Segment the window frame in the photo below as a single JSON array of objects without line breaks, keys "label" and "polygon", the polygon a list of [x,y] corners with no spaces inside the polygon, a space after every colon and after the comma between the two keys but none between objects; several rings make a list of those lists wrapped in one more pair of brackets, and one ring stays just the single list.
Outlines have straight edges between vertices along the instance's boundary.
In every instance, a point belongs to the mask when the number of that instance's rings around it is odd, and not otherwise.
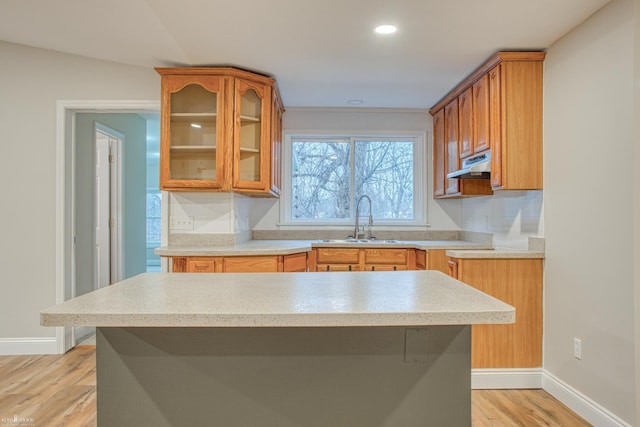
[{"label": "window frame", "polygon": [[[282,148],[282,189],[280,197],[280,219],[279,226],[332,226],[336,227],[353,226],[355,210],[354,203],[350,207],[350,219],[323,220],[309,219],[295,219],[291,217],[292,165],[292,144],[294,139],[319,139],[334,140],[342,139],[348,141],[352,144],[356,141],[388,140],[413,141],[413,155],[414,159],[413,178],[414,193],[413,198],[413,208],[414,216],[412,220],[389,220],[377,219],[374,215],[374,226],[397,227],[411,227],[427,225],[426,210],[426,183],[424,179],[427,172],[427,161],[425,155],[426,136],[425,132],[408,131],[404,132],[390,131],[363,132],[353,131],[316,131],[312,132],[306,131],[289,130],[284,132]],[[350,190],[351,198],[355,204],[354,196],[355,167],[352,154],[350,159],[351,175]]]}]

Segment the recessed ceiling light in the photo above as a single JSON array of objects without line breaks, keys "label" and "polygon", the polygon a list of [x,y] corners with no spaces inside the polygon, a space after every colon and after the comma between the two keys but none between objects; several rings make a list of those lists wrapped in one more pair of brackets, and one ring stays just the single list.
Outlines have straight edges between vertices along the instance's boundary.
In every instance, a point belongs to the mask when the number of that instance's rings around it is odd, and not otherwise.
[{"label": "recessed ceiling light", "polygon": [[351,105],[360,105],[364,103],[364,101],[359,99],[351,99],[353,100],[348,100],[347,103]]},{"label": "recessed ceiling light", "polygon": [[375,28],[375,32],[379,34],[391,34],[396,32],[397,31],[397,27],[393,25],[381,25]]}]

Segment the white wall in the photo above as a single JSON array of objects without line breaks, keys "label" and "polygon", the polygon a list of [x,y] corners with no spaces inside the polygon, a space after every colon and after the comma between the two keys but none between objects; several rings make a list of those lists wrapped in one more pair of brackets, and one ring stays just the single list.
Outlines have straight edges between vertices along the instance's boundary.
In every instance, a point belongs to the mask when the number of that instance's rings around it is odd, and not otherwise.
[{"label": "white wall", "polygon": [[[614,0],[573,31],[551,46],[545,63],[544,110],[544,154],[545,170],[544,211],[546,240],[544,366],[547,371],[631,425],[637,425],[636,413],[638,402],[634,378],[634,295],[639,265],[635,263],[633,230],[638,211],[634,209],[634,195],[639,189],[633,185],[633,171],[639,167],[634,160],[634,83],[634,0]],[[573,337],[582,339],[582,361],[573,358]]]},{"label": "white wall", "polygon": [[[635,345],[635,366],[636,400],[640,400],[640,325],[640,291],[640,269],[636,266],[640,266],[640,213],[640,179],[640,167],[635,166],[633,170],[633,193],[634,205],[633,209],[634,215],[634,254],[632,262],[636,267],[634,271],[635,297]],[[634,58],[635,62],[634,77],[634,121],[635,125],[634,132],[634,138],[635,142],[634,146],[633,161],[633,165],[640,165],[640,55],[640,0],[635,0],[634,27]],[[640,404],[636,404],[636,422],[640,424]]]},{"label": "white wall", "polygon": [[171,230],[172,234],[230,234],[250,230],[251,202],[250,198],[242,195],[228,192],[175,192],[169,194],[169,218],[183,218],[188,217],[193,219],[193,230]]},{"label": "white wall", "polygon": [[0,178],[4,182],[0,215],[2,234],[0,241],[0,257],[2,268],[2,279],[0,283],[0,299],[2,306],[0,313],[0,353],[6,345],[19,344],[23,337],[53,337],[56,330],[39,326],[39,310],[55,303],[56,248],[56,100],[159,100],[160,80],[153,69],[128,66],[0,42],[0,55],[2,59],[0,86]]}]

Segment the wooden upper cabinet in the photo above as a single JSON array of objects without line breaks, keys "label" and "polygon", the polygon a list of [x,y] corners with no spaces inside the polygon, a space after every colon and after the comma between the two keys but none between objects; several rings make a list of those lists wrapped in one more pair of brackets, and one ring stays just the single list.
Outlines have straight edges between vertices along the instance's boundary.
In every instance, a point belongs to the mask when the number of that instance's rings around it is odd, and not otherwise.
[{"label": "wooden upper cabinet", "polygon": [[433,167],[434,173],[433,186],[434,198],[445,195],[445,134],[444,113],[444,109],[440,109],[433,117]]},{"label": "wooden upper cabinet", "polygon": [[218,144],[226,138],[224,102],[228,79],[221,76],[203,76],[195,81],[189,76],[169,75],[162,78],[161,123],[160,179],[162,188],[176,190],[194,188],[224,190],[228,181],[224,163],[226,155],[224,144]]},{"label": "wooden upper cabinet", "polygon": [[[470,180],[447,179],[446,174],[460,169],[460,118],[459,99],[456,98],[435,114],[433,118],[434,129],[433,146],[433,166],[434,198],[454,198],[492,194],[488,180],[468,179]],[[466,99],[465,104],[470,106],[470,99]]]},{"label": "wooden upper cabinet", "polygon": [[[447,110],[455,101],[459,106],[459,157],[463,158],[482,151],[491,150],[492,163],[491,168],[490,190],[534,190],[543,188],[542,173],[542,104],[543,64],[545,52],[499,52],[490,58],[429,110],[434,117],[434,143],[435,139],[435,118],[441,110],[445,110],[445,124],[447,116]],[[455,185],[447,181],[445,196],[435,197],[446,197],[452,195],[473,195],[467,189],[485,184],[471,184],[472,180],[459,179],[458,193],[453,191]],[[446,170],[451,171],[454,162],[448,150],[445,159]],[[434,183],[441,178],[436,168],[434,168]],[[449,125],[445,125],[448,138]],[[470,95],[471,103],[467,100]]]},{"label": "wooden upper cabinet", "polygon": [[271,130],[271,169],[269,174],[271,179],[271,186],[270,193],[274,196],[279,196],[282,186],[282,176],[281,172],[282,166],[282,139],[283,135],[282,128],[282,120],[284,109],[277,86],[274,86],[272,93],[272,111]]},{"label": "wooden upper cabinet", "polygon": [[270,190],[270,180],[267,174],[270,168],[270,123],[265,116],[271,109],[271,87],[238,78],[235,85],[235,99],[234,120],[234,142],[233,186],[234,190],[261,191]]},{"label": "wooden upper cabinet", "polygon": [[491,184],[492,188],[502,188],[502,110],[501,87],[501,65],[496,66],[488,72],[489,86],[489,135],[492,143]]},{"label": "wooden upper cabinet", "polygon": [[473,130],[474,119],[473,114],[473,100],[472,87],[470,87],[458,97],[459,119],[459,150],[460,148],[459,158],[462,159],[468,157],[474,153]]},{"label": "wooden upper cabinet", "polygon": [[266,76],[232,68],[216,68],[195,67],[191,68],[155,68],[162,78],[160,181],[160,189],[172,191],[233,191],[250,195],[275,196],[279,195],[279,186],[274,190],[272,177],[280,175],[280,162],[272,159],[273,152],[272,141],[281,131],[282,103],[276,105],[272,102],[273,96],[279,97],[275,80]]},{"label": "wooden upper cabinet", "polygon": [[[534,190],[543,188],[542,129],[543,85],[543,63],[541,59],[526,61],[505,61],[500,64],[498,80],[499,90],[496,101],[500,104],[499,121],[496,125],[495,136],[500,135],[499,154],[492,165],[492,169],[498,170],[501,175],[499,181],[492,182],[493,189],[516,190]],[[497,143],[492,143],[492,147],[498,147]]]},{"label": "wooden upper cabinet", "polygon": [[473,153],[479,153],[490,148],[489,111],[490,113],[489,96],[489,75],[484,75],[472,86],[473,94]]},{"label": "wooden upper cabinet", "polygon": [[[445,152],[444,165],[445,175],[458,170],[460,165],[459,156],[459,138],[458,115],[459,113],[458,102],[457,98],[444,107],[445,123]],[[445,195],[454,195],[459,193],[459,180],[455,179],[445,179]]]}]

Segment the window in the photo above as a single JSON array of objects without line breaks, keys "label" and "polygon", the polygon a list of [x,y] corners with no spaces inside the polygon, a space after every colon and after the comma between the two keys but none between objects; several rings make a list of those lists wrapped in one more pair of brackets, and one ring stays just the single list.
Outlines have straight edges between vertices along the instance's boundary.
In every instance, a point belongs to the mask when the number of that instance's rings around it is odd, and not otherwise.
[{"label": "window", "polygon": [[[414,135],[403,137],[394,136],[364,137],[301,136],[287,135],[285,139],[285,184],[283,222],[294,224],[319,224],[323,223],[336,224],[351,223],[355,217],[356,201],[364,194],[371,199],[373,216],[376,223],[397,224],[422,223],[422,191],[414,191],[423,188],[420,184],[422,175],[422,137]],[[361,213],[368,215],[368,204],[361,207]]]}]

